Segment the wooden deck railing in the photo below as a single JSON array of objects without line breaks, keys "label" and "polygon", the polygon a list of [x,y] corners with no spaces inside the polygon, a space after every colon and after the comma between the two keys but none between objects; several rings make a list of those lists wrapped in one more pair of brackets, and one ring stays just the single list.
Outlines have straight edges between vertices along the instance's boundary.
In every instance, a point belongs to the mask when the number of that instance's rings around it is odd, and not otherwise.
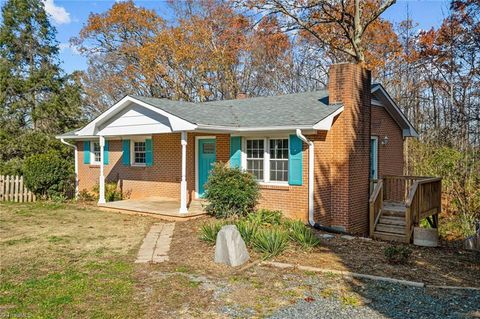
[{"label": "wooden deck railing", "polygon": [[430,177],[416,176],[401,176],[387,175],[382,177],[384,184],[384,199],[388,201],[397,202],[401,202],[405,203],[407,199],[409,193],[412,186],[416,181],[421,180],[427,179]]},{"label": "wooden deck railing", "polygon": [[418,225],[421,220],[433,215],[433,221],[429,220],[436,228],[438,221],[438,215],[441,211],[441,178],[436,178],[421,176],[396,176],[388,175],[372,182],[370,187],[371,191],[371,195],[369,200],[370,212],[370,235],[372,236],[381,215],[384,202],[394,202],[405,206],[405,230],[406,242],[410,242],[414,227]]},{"label": "wooden deck railing", "polygon": [[416,180],[412,185],[405,203],[406,209],[406,238],[409,243],[410,241],[414,227],[417,226],[422,219],[430,216],[434,216],[434,223],[437,224],[438,215],[441,211],[441,178],[424,178],[426,179]]},{"label": "wooden deck railing", "polygon": [[373,236],[374,231],[380,217],[383,204],[383,180],[379,179],[381,180],[376,181],[373,187],[373,190],[369,202],[370,210],[369,208],[370,216],[369,218],[370,222],[369,232],[370,230],[370,236]]}]

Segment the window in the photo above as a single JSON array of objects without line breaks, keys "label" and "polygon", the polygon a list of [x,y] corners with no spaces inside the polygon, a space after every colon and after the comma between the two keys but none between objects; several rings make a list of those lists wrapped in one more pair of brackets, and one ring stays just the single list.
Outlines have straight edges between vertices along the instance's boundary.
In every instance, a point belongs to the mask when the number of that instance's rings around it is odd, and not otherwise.
[{"label": "window", "polygon": [[247,139],[245,144],[246,162],[246,170],[255,176],[258,181],[267,182],[284,183],[288,182],[288,170],[289,148],[289,142],[287,138],[267,138],[263,139]]},{"label": "window", "polygon": [[146,148],[145,141],[135,141],[133,144],[133,159],[134,159],[133,163],[142,165],[146,164]]},{"label": "window", "polygon": [[370,178],[373,179],[377,179],[378,177],[378,137],[371,137],[370,144]]},{"label": "window", "polygon": [[98,142],[93,142],[92,140],[91,145],[91,163],[100,165],[101,157],[100,147],[100,143]]},{"label": "window", "polygon": [[214,154],[215,152],[215,143],[204,143],[203,146],[203,151],[202,149],[203,154]]},{"label": "window", "polygon": [[288,182],[288,139],[269,139],[270,147],[269,153],[270,157],[270,181],[277,181]]},{"label": "window", "polygon": [[264,180],[264,157],[265,153],[264,146],[264,139],[248,139],[246,142],[247,166],[247,171],[255,176],[259,181]]}]

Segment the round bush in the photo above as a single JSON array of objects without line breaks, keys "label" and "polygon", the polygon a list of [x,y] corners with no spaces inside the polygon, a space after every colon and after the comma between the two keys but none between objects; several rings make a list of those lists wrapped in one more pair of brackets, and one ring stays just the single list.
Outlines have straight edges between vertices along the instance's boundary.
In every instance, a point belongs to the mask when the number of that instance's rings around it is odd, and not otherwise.
[{"label": "round bush", "polygon": [[231,216],[243,216],[254,210],[260,196],[259,188],[258,184],[253,175],[242,171],[237,168],[230,168],[221,163],[215,164],[205,185],[205,193],[204,197],[208,202],[205,210],[218,218],[227,218]]},{"label": "round bush", "polygon": [[54,196],[67,195],[74,185],[74,172],[72,164],[69,161],[62,158],[57,154],[52,152],[53,153],[41,154],[36,154],[31,156],[26,159],[23,167],[24,179],[27,188],[36,194],[44,197],[46,196],[50,197]]}]

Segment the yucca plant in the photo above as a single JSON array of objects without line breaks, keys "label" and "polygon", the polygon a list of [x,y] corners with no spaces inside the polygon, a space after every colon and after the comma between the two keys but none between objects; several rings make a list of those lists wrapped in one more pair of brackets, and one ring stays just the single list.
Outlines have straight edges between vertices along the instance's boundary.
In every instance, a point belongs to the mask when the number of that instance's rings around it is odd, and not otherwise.
[{"label": "yucca plant", "polygon": [[258,224],[259,225],[280,225],[282,221],[282,212],[280,211],[270,210],[264,209],[260,209],[256,211],[248,214],[247,218],[250,222],[254,222]]},{"label": "yucca plant", "polygon": [[288,230],[289,236],[291,240],[297,243],[306,249],[309,249],[319,245],[321,241],[317,238],[312,230],[304,225],[302,221],[298,220],[296,221],[292,221],[284,224]]},{"label": "yucca plant", "polygon": [[284,251],[287,248],[289,239],[287,232],[279,228],[268,228],[258,230],[253,240],[253,245],[254,249],[262,253],[265,258],[270,258],[278,255]]},{"label": "yucca plant", "polygon": [[256,234],[258,229],[258,223],[254,222],[248,220],[240,219],[234,222],[246,245],[249,246],[251,245],[252,241]]},{"label": "yucca plant", "polygon": [[201,233],[200,237],[202,240],[207,242],[211,244],[215,244],[217,235],[221,228],[222,228],[223,224],[222,222],[213,222],[209,223],[206,223],[201,226]]}]

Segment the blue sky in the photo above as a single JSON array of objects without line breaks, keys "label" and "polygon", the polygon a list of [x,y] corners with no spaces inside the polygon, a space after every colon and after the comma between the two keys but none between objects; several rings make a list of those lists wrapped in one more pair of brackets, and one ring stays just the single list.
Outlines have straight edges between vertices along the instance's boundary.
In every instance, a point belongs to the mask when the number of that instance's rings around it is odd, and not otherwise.
[{"label": "blue sky", "polygon": [[[66,72],[71,72],[75,70],[82,70],[86,68],[86,59],[77,53],[74,49],[69,46],[69,39],[77,35],[87,20],[90,13],[97,13],[104,12],[110,8],[115,1],[101,0],[94,1],[84,0],[44,0],[47,11],[53,24],[58,29],[57,40],[60,41],[62,66]],[[411,18],[419,24],[418,27],[422,29],[429,29],[432,27],[438,27],[443,19],[447,14],[449,1],[445,0],[424,0],[420,1],[408,0],[397,0],[397,3],[388,9],[382,16],[395,24],[405,19],[407,15],[407,7]],[[165,1],[151,0],[149,1],[135,1],[138,5],[156,10],[161,15],[165,17],[170,15],[169,8]],[[2,5],[6,0],[0,0]]]}]

